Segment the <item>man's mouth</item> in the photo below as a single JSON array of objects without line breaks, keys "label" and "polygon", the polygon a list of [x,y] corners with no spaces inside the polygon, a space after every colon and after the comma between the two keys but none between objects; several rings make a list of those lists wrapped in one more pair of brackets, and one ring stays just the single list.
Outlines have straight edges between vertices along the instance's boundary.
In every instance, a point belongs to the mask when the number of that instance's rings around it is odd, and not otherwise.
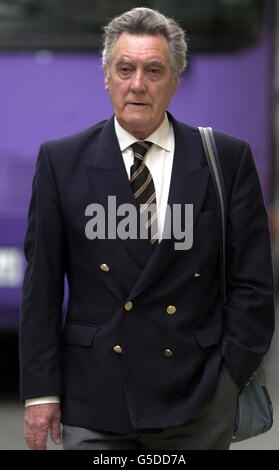
[{"label": "man's mouth", "polygon": [[136,102],[131,102],[127,104],[138,106],[146,106],[146,103]]}]

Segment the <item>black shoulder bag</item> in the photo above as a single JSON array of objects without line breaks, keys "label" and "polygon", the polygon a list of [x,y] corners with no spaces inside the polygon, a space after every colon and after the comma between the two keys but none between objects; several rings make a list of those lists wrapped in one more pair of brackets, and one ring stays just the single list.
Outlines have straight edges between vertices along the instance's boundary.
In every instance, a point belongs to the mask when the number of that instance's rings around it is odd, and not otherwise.
[{"label": "black shoulder bag", "polygon": [[[232,437],[232,442],[241,441],[261,434],[267,431],[272,427],[273,421],[273,409],[270,397],[265,384],[265,377],[263,361],[253,375],[239,394],[234,433]],[[226,281],[226,223],[227,219],[226,206],[226,193],[219,159],[212,128],[205,128],[199,127],[199,130],[212,179],[216,193],[220,213],[221,225],[221,245],[220,249],[221,271],[221,288],[223,305],[227,304]]]}]

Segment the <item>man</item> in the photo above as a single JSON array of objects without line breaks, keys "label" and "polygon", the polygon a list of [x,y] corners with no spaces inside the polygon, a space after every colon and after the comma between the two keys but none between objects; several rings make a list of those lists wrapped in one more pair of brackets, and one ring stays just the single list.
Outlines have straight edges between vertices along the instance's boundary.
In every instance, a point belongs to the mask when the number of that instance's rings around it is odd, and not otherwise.
[{"label": "man", "polygon": [[[111,21],[107,27],[103,55],[106,89],[110,94],[115,116],[78,134],[43,144],[40,149],[33,186],[25,248],[28,263],[23,290],[21,333],[21,398],[26,401],[25,430],[27,444],[33,449],[44,449],[49,428],[55,442],[60,443],[60,420],[63,424],[64,449],[228,449],[233,431],[238,393],[258,366],[270,343],[273,330],[273,288],[268,225],[260,186],[249,144],[219,132],[215,132],[227,195],[229,212],[227,240],[228,266],[227,278],[228,302],[223,308],[220,293],[219,228],[217,202],[198,130],[175,120],[166,110],[177,87],[179,75],[185,67],[186,45],[183,32],[175,22],[150,9],[136,8]],[[141,215],[151,202],[156,209],[147,223],[147,236],[126,238],[120,230],[112,238],[112,218],[108,213],[108,201],[114,195],[117,210],[127,203]],[[185,249],[177,249],[174,225],[171,238],[165,237],[168,213],[179,203],[184,215],[185,205],[193,205],[193,243]],[[99,206],[104,208],[105,237],[95,237],[88,223]],[[66,321],[62,322],[62,304],[65,272],[69,283],[69,298]],[[132,145],[139,142],[139,146],[133,152]]]}]

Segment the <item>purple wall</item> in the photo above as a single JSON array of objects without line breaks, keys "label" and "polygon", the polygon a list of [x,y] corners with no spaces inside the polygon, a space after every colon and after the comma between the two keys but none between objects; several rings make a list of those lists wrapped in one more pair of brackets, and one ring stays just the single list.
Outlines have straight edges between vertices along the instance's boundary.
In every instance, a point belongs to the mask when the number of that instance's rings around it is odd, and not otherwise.
[{"label": "purple wall", "polygon": [[[112,109],[108,95],[104,89],[104,78],[100,58],[92,54],[84,53],[79,55],[43,52],[33,53],[0,53],[0,247],[13,246],[22,247],[29,199],[36,155],[41,141],[58,137],[78,131],[112,115]],[[272,142],[272,36],[265,33],[261,42],[251,49],[229,55],[213,54],[193,54],[189,59],[189,68],[181,77],[179,87],[170,107],[170,111],[179,119],[194,125],[206,125],[230,133],[247,140],[251,143],[267,203],[270,199]],[[17,318],[21,287],[4,288],[0,286],[0,326]],[[13,311],[7,315],[11,297],[14,305]]]},{"label": "purple wall", "polygon": [[[32,162],[41,141],[75,132],[91,125],[99,120],[108,118],[113,112],[108,95],[104,89],[104,81],[100,58],[90,54],[71,55],[44,53],[21,53],[5,54],[1,53],[0,58],[0,103],[1,107],[0,120],[0,160],[8,154],[30,155]],[[271,39],[267,35],[262,42],[251,49],[229,55],[213,54],[196,54],[190,55],[188,71],[182,75],[179,87],[170,107],[170,111],[179,119],[194,125],[210,125],[250,141],[252,145],[266,195],[270,182],[270,165],[272,129],[271,100],[272,80]]]},{"label": "purple wall", "polygon": [[174,99],[170,110],[176,111],[177,118],[196,125],[210,126],[250,141],[259,172],[264,193],[267,203],[269,201],[272,178],[272,128],[273,124],[272,107],[273,78],[272,69],[272,45],[271,38],[267,36],[267,40],[252,48],[236,54],[226,55],[194,55],[189,65],[189,69],[180,85],[180,92]]}]

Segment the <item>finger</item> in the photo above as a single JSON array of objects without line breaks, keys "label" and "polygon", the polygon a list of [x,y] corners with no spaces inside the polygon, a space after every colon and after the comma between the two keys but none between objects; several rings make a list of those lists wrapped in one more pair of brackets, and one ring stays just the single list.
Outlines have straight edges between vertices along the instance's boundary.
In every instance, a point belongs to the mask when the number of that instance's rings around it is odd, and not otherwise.
[{"label": "finger", "polygon": [[28,447],[32,450],[36,450],[36,443],[35,436],[32,432],[32,434],[29,434],[25,433],[25,440],[27,444]]},{"label": "finger", "polygon": [[48,434],[48,428],[46,428],[42,430],[36,432],[35,437],[36,446],[36,450],[46,450],[46,446]]},{"label": "finger", "polygon": [[62,443],[61,438],[61,432],[60,417],[57,417],[56,419],[55,417],[51,423],[50,429],[51,437],[54,443],[58,445],[59,445]]},{"label": "finger", "polygon": [[26,420],[25,421],[24,432],[25,440],[27,444],[27,445],[31,450],[35,450],[37,449],[36,438],[36,433],[33,425],[31,424]]},{"label": "finger", "polygon": [[27,427],[25,434],[25,439],[28,446],[31,450],[46,450],[46,444],[48,432],[47,428],[43,430],[36,430],[28,429]]}]

